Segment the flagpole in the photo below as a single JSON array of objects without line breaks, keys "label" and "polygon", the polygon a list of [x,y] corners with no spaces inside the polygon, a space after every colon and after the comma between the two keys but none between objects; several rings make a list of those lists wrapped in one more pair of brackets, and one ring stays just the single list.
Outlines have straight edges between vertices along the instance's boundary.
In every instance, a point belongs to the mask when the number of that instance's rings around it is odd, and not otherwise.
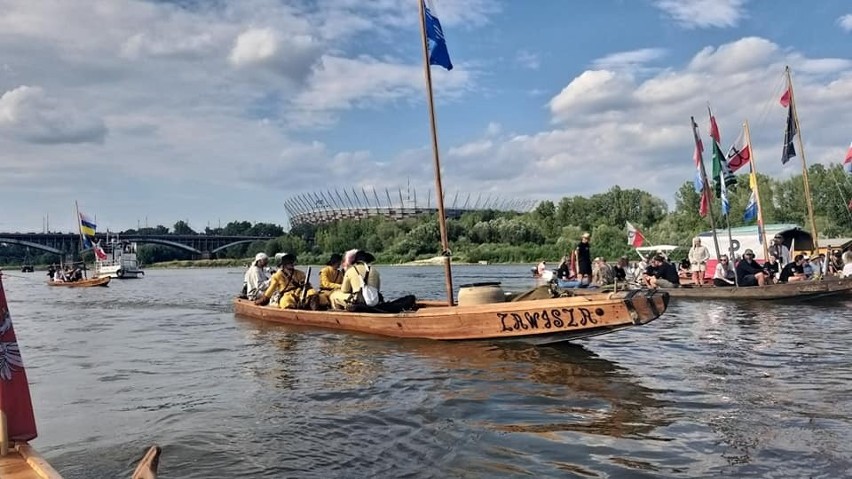
[{"label": "flagpole", "polygon": [[[83,256],[83,252],[82,254],[84,248],[82,227],[82,223],[79,211],[78,203],[75,199],[75,206],[76,216],[78,224],[78,232],[80,236],[80,256],[82,262]],[[84,278],[87,278],[87,274],[85,264],[83,264],[83,268]],[[73,256],[72,258],[72,266],[73,264]]]},{"label": "flagpole", "polygon": [[764,260],[767,261],[769,256],[765,229],[765,225],[763,220],[762,209],[759,191],[759,184],[757,175],[755,154],[751,142],[749,125],[747,120],[744,120],[743,126],[745,133],[745,140],[750,152],[750,159],[749,163],[750,167],[750,172],[754,177],[754,189],[757,208],[758,220],[758,235],[763,246],[764,256]]},{"label": "flagpole", "polygon": [[422,46],[424,58],[424,72],[427,89],[427,99],[430,123],[431,137],[435,175],[436,200],[438,212],[438,220],[441,240],[442,254],[444,260],[445,282],[448,306],[454,306],[451,264],[451,253],[449,247],[446,222],[439,156],[439,152],[433,96],[428,43],[425,16],[425,0],[417,0],[419,5]]},{"label": "flagpole", "polygon": [[712,190],[708,181],[705,166],[703,162],[703,153],[700,147],[701,144],[699,135],[697,129],[697,124],[692,116],[690,117],[694,136],[695,143],[699,158],[700,172],[703,183],[708,195],[708,216],[712,232],[717,261],[720,261],[720,248],[718,240],[714,217],[713,218],[712,197]]},{"label": "flagpole", "polygon": [[787,81],[788,89],[790,93],[790,108],[792,108],[793,115],[796,128],[802,163],[803,173],[803,180],[809,219],[812,231],[813,243],[814,251],[818,251],[818,235],[815,220],[812,198],[809,183],[808,172],[800,124],[794,97],[791,75],[789,66],[785,66],[785,72]]}]

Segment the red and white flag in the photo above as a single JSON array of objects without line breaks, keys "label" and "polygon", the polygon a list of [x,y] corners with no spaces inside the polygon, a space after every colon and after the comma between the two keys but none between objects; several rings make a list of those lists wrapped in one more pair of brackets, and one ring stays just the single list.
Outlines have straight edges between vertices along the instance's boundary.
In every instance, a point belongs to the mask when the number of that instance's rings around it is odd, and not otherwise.
[{"label": "red and white flag", "polygon": [[731,172],[735,172],[742,167],[749,163],[751,156],[750,145],[747,144],[745,140],[745,130],[743,129],[737,139],[729,149],[726,156],[728,167]]},{"label": "red and white flag", "polygon": [[96,242],[94,245],[94,253],[97,259],[101,261],[105,260],[109,257],[108,256],[105,251],[104,251],[100,245],[100,242]]},{"label": "red and white flag", "polygon": [[627,230],[627,235],[628,245],[634,247],[640,247],[644,242],[644,237],[642,233],[634,226],[629,222],[626,222]]},{"label": "red and white flag", "polygon": [[28,441],[34,439],[37,435],[34,416],[28,383],[21,355],[12,323],[2,283],[2,273],[0,273],[0,409],[6,416],[8,438],[12,441]]}]

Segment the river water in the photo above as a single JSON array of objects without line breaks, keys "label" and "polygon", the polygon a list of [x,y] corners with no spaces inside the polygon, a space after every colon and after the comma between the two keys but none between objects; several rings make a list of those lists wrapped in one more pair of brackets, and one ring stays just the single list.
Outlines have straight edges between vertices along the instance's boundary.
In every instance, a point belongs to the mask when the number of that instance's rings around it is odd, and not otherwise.
[{"label": "river water", "polygon": [[[127,478],[149,443],[162,445],[161,478],[301,477],[322,478],[412,477],[524,477],[850,477],[852,459],[852,299],[823,304],[799,305],[763,303],[673,302],[664,317],[644,326],[556,348],[401,340],[269,324],[233,316],[231,299],[241,286],[242,272],[235,269],[152,270],[141,280],[113,281],[109,287],[80,290],[46,287],[41,272],[4,277],[11,312],[29,376],[40,437],[33,443],[66,478]],[[442,267],[380,267],[387,297],[409,290],[435,299],[443,295]],[[501,279],[508,290],[532,287],[528,266],[456,266],[456,284]]]}]

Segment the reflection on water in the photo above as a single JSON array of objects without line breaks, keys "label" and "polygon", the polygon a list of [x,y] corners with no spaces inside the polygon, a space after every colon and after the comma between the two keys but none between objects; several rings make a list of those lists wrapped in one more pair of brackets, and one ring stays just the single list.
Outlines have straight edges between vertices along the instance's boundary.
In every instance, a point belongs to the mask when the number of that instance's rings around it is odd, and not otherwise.
[{"label": "reflection on water", "polygon": [[[103,290],[54,290],[25,278],[7,278],[7,294],[32,385],[40,436],[35,443],[67,478],[127,477],[149,442],[163,445],[162,476],[188,478],[273,477],[736,477],[748,476],[843,477],[852,467],[850,319],[851,301],[811,305],[777,305],[770,303],[674,302],[666,316],[648,325],[572,345],[541,348],[473,342],[398,341],[372,336],[286,326],[233,317],[230,300],[242,276],[223,270],[152,271],[143,281],[118,281]],[[391,295],[413,291],[422,297],[440,298],[443,292],[442,268],[383,267],[382,275]],[[456,285],[501,278],[506,289],[519,290],[534,286],[525,265],[456,267]]]}]

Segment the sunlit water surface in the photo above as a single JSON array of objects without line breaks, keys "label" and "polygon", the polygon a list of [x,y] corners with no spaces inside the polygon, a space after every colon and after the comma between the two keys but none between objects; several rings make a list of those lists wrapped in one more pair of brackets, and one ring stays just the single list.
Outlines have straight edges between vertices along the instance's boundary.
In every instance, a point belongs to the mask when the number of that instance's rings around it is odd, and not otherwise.
[{"label": "sunlit water surface", "polygon": [[[392,339],[262,323],[233,316],[231,300],[243,281],[241,269],[154,270],[141,280],[113,281],[108,288],[72,289],[46,287],[43,272],[5,277],[7,296],[30,380],[39,430],[35,445],[66,478],[127,478],[148,444],[162,445],[161,478],[302,477],[469,477],[850,477],[852,459],[852,299],[812,305],[675,301],[663,318],[644,326],[566,346],[539,347]],[[380,267],[387,297],[411,291],[423,297],[440,298],[444,292],[442,267],[384,267]],[[502,279],[505,289],[521,290],[534,286],[527,266],[456,266],[456,284]]]}]

